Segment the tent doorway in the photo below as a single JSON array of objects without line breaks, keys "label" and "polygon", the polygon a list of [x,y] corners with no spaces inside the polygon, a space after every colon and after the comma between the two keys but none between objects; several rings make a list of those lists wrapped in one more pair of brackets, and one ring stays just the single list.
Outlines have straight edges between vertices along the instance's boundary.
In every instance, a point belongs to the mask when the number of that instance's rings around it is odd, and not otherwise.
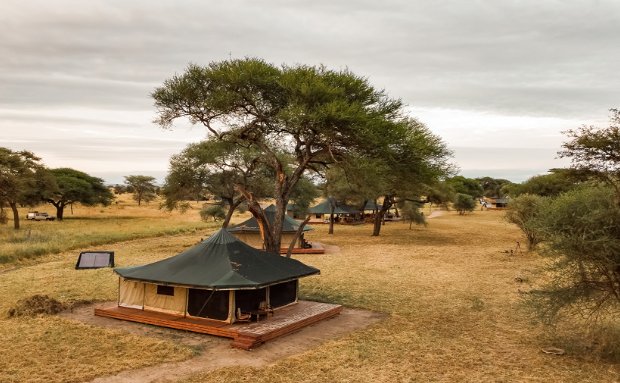
[{"label": "tent doorway", "polygon": [[266,287],[261,289],[245,290],[239,290],[235,291],[235,307],[240,308],[242,312],[249,312],[254,311],[259,309],[260,302],[267,302],[267,298]]},{"label": "tent doorway", "polygon": [[281,307],[297,301],[298,280],[295,280],[287,282],[281,283],[270,286],[269,291],[269,298],[270,305],[274,308]]},{"label": "tent doorway", "polygon": [[188,297],[187,311],[189,315],[206,318],[220,320],[227,320],[229,315],[229,291],[225,290],[219,291],[196,289],[189,288]]}]

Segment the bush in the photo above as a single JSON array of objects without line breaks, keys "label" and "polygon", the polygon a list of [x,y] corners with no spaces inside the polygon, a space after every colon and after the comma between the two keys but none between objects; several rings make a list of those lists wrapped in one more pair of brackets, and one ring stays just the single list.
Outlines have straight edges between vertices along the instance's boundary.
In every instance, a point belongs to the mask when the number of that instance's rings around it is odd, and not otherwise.
[{"label": "bush", "polygon": [[476,202],[472,196],[467,194],[458,193],[455,198],[454,207],[460,215],[464,215],[467,212],[472,212],[475,208]]},{"label": "bush", "polygon": [[510,222],[515,224],[522,230],[526,237],[527,246],[528,250],[532,250],[541,240],[540,236],[535,227],[535,219],[543,207],[549,203],[549,198],[538,196],[540,195],[523,194],[511,200],[506,213],[506,219]]},{"label": "bush", "polygon": [[199,213],[202,220],[206,222],[211,219],[216,222],[225,218],[226,214],[223,208],[219,205],[214,205],[204,204],[202,208]]},{"label": "bush", "polygon": [[550,270],[551,276],[550,282],[542,288],[531,292],[531,301],[544,319],[551,321],[561,315],[579,317],[590,321],[611,316],[620,317],[620,207],[615,204],[614,194],[611,188],[595,187],[584,187],[561,195],[542,208],[535,220],[537,235],[541,235],[546,245],[541,248],[542,254],[554,257]]},{"label": "bush", "polygon": [[400,213],[404,220],[404,221],[409,223],[409,229],[411,230],[414,223],[417,225],[427,225],[427,223],[423,212],[420,211],[420,205],[412,202],[407,201],[400,206]]}]

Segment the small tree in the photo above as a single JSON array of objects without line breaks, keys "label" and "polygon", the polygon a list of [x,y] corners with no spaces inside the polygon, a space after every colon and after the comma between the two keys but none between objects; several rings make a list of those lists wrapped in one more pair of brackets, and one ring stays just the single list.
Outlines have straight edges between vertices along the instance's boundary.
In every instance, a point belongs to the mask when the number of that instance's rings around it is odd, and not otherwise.
[{"label": "small tree", "polygon": [[616,318],[620,317],[620,207],[614,201],[615,192],[610,188],[594,187],[584,187],[565,193],[543,206],[536,218],[538,228],[545,242],[545,246],[541,250],[542,254],[553,257],[553,263],[550,269],[552,278],[549,284],[532,292],[531,299],[545,319],[554,321],[559,315],[576,316],[590,320],[596,319],[603,313],[610,314]]},{"label": "small tree", "polygon": [[222,220],[226,218],[226,213],[221,205],[216,205],[204,204],[202,208],[199,213],[202,220],[207,222],[210,218],[215,222]]},{"label": "small tree", "polygon": [[414,202],[406,201],[400,204],[400,213],[402,217],[405,221],[409,223],[409,229],[411,230],[413,224],[426,226],[427,224],[426,219],[423,212],[420,211],[420,204]]},{"label": "small tree", "polygon": [[532,250],[542,239],[539,231],[536,227],[536,219],[545,205],[549,203],[549,198],[543,197],[538,195],[524,194],[511,200],[506,213],[506,219],[510,222],[516,224],[526,236],[526,242],[528,250]]},{"label": "small tree", "polygon": [[155,184],[156,179],[152,176],[138,175],[132,175],[128,176],[125,176],[125,184],[132,189],[133,199],[138,202],[138,206],[140,206],[142,201],[147,203],[153,200],[157,197],[156,193],[157,187]]},{"label": "small tree", "polygon": [[460,215],[464,215],[467,212],[472,212],[475,208],[476,202],[472,196],[467,194],[457,193],[454,203],[454,207]]}]

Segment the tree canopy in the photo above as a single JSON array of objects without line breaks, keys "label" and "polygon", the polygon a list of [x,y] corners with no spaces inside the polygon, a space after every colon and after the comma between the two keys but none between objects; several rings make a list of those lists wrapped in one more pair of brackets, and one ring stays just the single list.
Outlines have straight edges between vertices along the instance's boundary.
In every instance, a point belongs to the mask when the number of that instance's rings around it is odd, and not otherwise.
[{"label": "tree canopy", "polygon": [[271,179],[270,170],[264,166],[259,153],[252,149],[247,149],[225,141],[221,141],[216,138],[211,138],[198,143],[191,144],[179,154],[173,156],[170,163],[170,169],[163,188],[163,192],[165,199],[164,206],[169,209],[184,208],[184,201],[191,199],[200,199],[211,197],[221,200],[223,205],[227,205],[227,211],[223,220],[223,227],[227,227],[234,211],[245,200],[245,196],[238,190],[238,185],[243,185],[244,189],[251,192],[257,199],[271,195],[273,186],[269,181]]},{"label": "tree canopy", "polygon": [[457,193],[455,198],[454,205],[455,210],[460,214],[458,215],[463,215],[468,212],[472,212],[475,208],[476,202],[471,195],[461,193]]},{"label": "tree canopy", "polygon": [[450,186],[455,193],[467,194],[475,198],[481,198],[484,194],[484,190],[480,182],[476,179],[469,178],[459,175],[449,178],[445,181],[448,186]]},{"label": "tree canopy", "polygon": [[48,196],[45,201],[56,207],[58,220],[63,220],[65,207],[78,202],[84,205],[93,206],[98,204],[107,205],[111,203],[113,196],[109,189],[103,184],[103,180],[99,178],[91,176],[83,172],[69,168],[59,168],[49,170],[55,181],[54,188],[49,191]]},{"label": "tree canopy", "polygon": [[[257,219],[264,235],[266,249],[276,252],[280,248],[281,224],[289,198],[295,185],[307,171],[322,172],[329,166],[354,155],[387,160],[397,168],[402,167],[424,154],[431,157],[434,153],[426,142],[420,148],[418,140],[427,135],[428,131],[411,129],[411,123],[403,119],[402,103],[373,88],[367,80],[347,70],[334,71],[326,68],[301,65],[278,67],[259,59],[248,59],[214,62],[204,67],[192,65],[183,73],[168,80],[152,93],[158,113],[157,123],[169,129],[177,118],[188,118],[192,123],[204,125],[211,135],[222,141],[257,152],[261,161],[271,169],[276,210],[273,228],[267,220],[255,194],[241,183],[234,186],[247,199],[249,209]],[[419,170],[420,175],[431,175],[429,167]]]},{"label": "tree canopy", "polygon": [[0,147],[0,207],[9,206],[13,212],[14,228],[19,229],[20,225],[18,205],[36,205],[41,199],[41,191],[40,187],[50,180],[46,175],[44,166],[40,163],[40,159],[32,153],[28,151],[13,151],[9,149]]},{"label": "tree canopy", "polygon": [[588,174],[610,185],[615,191],[615,198],[618,205],[620,205],[620,110],[616,109],[611,109],[610,123],[609,127],[603,128],[599,128],[592,126],[582,126],[576,129],[572,129],[565,132],[570,140],[562,145],[564,149],[558,153],[560,157],[571,158],[571,168],[582,173]]}]

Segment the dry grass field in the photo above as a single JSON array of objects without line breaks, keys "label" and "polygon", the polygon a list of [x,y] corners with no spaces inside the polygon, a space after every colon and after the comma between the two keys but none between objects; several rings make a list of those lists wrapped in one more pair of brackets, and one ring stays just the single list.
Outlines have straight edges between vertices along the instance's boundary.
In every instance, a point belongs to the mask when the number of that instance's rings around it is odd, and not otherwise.
[{"label": "dry grass field", "polygon": [[[386,313],[386,319],[306,352],[286,358],[265,367],[226,368],[190,376],[176,376],[171,372],[170,381],[187,382],[326,382],[616,382],[620,380],[620,367],[597,352],[587,352],[582,348],[569,349],[566,337],[551,336],[531,320],[522,306],[519,291],[529,289],[544,261],[535,254],[510,255],[506,251],[514,248],[521,234],[502,219],[502,212],[477,212],[463,217],[451,211],[429,221],[429,226],[408,230],[408,224],[393,222],[384,226],[381,237],[370,237],[370,226],[336,226],[334,236],[327,236],[327,226],[316,226],[307,238],[338,247],[339,251],[323,255],[304,255],[297,258],[321,269],[321,276],[303,279],[301,293],[304,298],[332,302]],[[110,269],[74,271],[77,250],[64,251],[58,254],[42,256],[16,269],[0,273],[0,338],[5,346],[0,363],[0,382],[79,382],[127,369],[190,358],[199,350],[175,343],[173,338],[140,336],[119,330],[103,329],[56,316],[8,318],[5,313],[21,299],[37,294],[46,294],[65,303],[115,300],[118,280]],[[153,238],[108,243],[105,247],[116,251],[117,266],[146,263],[175,254],[206,236],[212,228],[166,237],[151,231]],[[153,217],[153,226],[172,229],[199,223],[194,217],[177,215],[173,218]],[[564,356],[545,355],[540,348],[549,346],[564,347],[570,351]],[[100,222],[108,222],[104,208]],[[82,225],[95,221],[83,220]]]},{"label": "dry grass field", "polygon": [[[22,229],[18,231],[13,230],[12,212],[8,212],[11,219],[8,225],[0,226],[0,265],[20,261],[24,261],[44,255],[90,246],[98,246],[131,239],[192,232],[214,225],[201,222],[197,213],[180,214],[179,212],[167,212],[158,209],[158,200],[139,208],[128,193],[116,197],[115,203],[108,207],[95,207],[75,206],[73,215],[70,208],[65,209],[65,218],[63,222],[33,221],[26,220],[26,212],[34,210],[43,211],[55,216],[55,208],[49,204],[42,205],[36,208],[20,208],[20,222]],[[193,202],[192,208],[198,210],[200,205]]]}]

